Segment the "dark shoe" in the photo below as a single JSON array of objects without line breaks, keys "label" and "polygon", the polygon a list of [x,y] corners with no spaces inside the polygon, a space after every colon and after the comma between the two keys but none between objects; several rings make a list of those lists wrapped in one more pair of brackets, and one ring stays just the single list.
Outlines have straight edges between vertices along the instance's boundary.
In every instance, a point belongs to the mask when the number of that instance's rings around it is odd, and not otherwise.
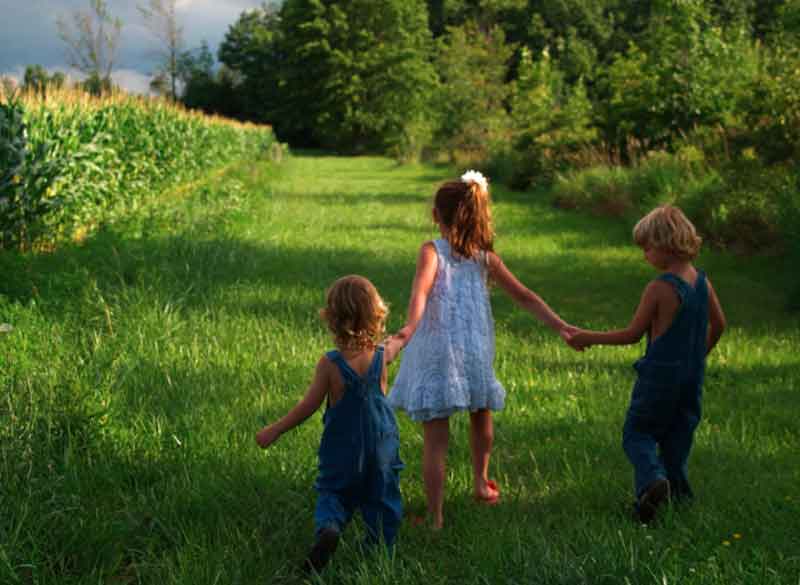
[{"label": "dark shoe", "polygon": [[669,482],[662,478],[654,481],[647,487],[640,497],[637,505],[638,519],[644,524],[649,524],[655,518],[658,508],[669,499],[670,493]]},{"label": "dark shoe", "polygon": [[338,546],[339,532],[332,528],[325,528],[318,535],[317,541],[310,551],[302,566],[303,571],[307,573],[313,572],[319,572],[328,562]]}]

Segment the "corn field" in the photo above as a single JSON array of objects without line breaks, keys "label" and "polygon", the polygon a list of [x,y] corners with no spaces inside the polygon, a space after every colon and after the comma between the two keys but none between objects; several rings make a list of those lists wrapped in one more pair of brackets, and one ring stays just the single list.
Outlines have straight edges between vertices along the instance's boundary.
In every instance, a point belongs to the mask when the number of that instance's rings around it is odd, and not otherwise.
[{"label": "corn field", "polygon": [[166,101],[117,93],[98,98],[76,90],[48,91],[46,95],[34,93],[5,93],[0,88],[0,248],[22,248],[72,237],[129,213],[158,191],[188,180],[199,173],[235,160],[281,154],[285,148],[277,143],[270,127],[245,124],[192,112]]}]

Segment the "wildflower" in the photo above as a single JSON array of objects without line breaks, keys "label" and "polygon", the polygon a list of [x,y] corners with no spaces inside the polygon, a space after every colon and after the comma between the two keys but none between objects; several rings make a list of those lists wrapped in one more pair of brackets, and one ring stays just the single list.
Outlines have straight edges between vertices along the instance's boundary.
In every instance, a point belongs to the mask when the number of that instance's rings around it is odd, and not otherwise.
[{"label": "wildflower", "polygon": [[721,543],[725,546],[729,546],[731,545],[730,541],[726,540],[725,540]]},{"label": "wildflower", "polygon": [[741,539],[742,538],[742,534],[740,533],[734,533],[733,536],[734,539],[737,540]]},{"label": "wildflower", "polygon": [[20,183],[21,181],[22,180],[20,175],[14,175],[12,178],[12,184],[16,185]]}]

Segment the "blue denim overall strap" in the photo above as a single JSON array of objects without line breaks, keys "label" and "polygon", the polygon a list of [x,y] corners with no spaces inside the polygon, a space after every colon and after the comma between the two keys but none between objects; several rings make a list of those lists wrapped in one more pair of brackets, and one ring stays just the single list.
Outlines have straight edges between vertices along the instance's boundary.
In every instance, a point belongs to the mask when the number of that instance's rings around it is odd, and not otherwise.
[{"label": "blue denim overall strap", "polygon": [[672,285],[681,302],[672,322],[665,332],[655,339],[649,339],[645,355],[633,365],[638,375],[632,394],[623,432],[623,446],[634,467],[636,478],[636,492],[638,496],[654,479],[667,477],[674,495],[692,496],[685,469],[693,439],[693,434],[701,416],[702,385],[704,374],[708,317],[708,291],[705,274],[699,271],[694,287],[676,275],[669,273],[661,275],[659,279]]},{"label": "blue denim overall strap", "polygon": [[[326,428],[320,450],[321,458],[327,435],[329,430],[347,432],[351,434],[351,443],[354,449],[356,473],[363,473],[366,460],[374,446],[376,431],[372,414],[374,397],[376,391],[381,393],[380,384],[383,362],[383,347],[377,347],[374,353],[373,359],[366,373],[362,377],[354,371],[337,349],[326,353],[329,360],[336,365],[344,381],[345,389],[343,396],[337,404],[326,409],[323,419]],[[339,429],[345,426],[349,429]]]},{"label": "blue denim overall strap", "polygon": [[708,290],[705,273],[698,269],[694,286],[689,285],[686,281],[671,272],[660,275],[659,280],[671,284],[680,298],[681,304],[669,328],[655,340],[648,339],[648,346],[645,359],[651,360],[681,363],[680,382],[694,381],[701,384],[704,370],[708,319]]}]

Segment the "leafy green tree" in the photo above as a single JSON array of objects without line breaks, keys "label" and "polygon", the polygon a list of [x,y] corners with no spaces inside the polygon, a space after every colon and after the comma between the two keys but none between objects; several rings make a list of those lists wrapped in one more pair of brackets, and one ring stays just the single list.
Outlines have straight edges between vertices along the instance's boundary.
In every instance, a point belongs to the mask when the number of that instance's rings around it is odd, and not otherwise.
[{"label": "leafy green tree", "polygon": [[67,78],[60,72],[54,72],[51,76],[43,66],[37,64],[35,65],[30,65],[26,67],[23,79],[23,90],[45,93],[48,88],[62,88]]},{"label": "leafy green tree", "polygon": [[436,138],[439,147],[449,151],[452,157],[462,153],[475,160],[485,159],[492,145],[503,142],[508,136],[509,122],[506,109],[510,86],[507,82],[508,64],[514,50],[513,46],[506,43],[505,34],[498,26],[483,33],[476,22],[469,22],[461,26],[448,28],[446,34],[438,40],[437,66],[440,76],[440,83],[436,98],[439,121]]},{"label": "leafy green tree", "polygon": [[575,163],[574,155],[597,138],[597,132],[593,124],[593,109],[582,80],[572,86],[565,83],[563,73],[554,66],[548,51],[543,51],[540,59],[534,63],[530,49],[524,48],[521,53],[518,79],[514,85],[511,103],[511,114],[513,125],[513,156],[516,160],[512,183],[516,186],[525,186],[533,182],[547,182],[552,179],[555,172]]},{"label": "leafy green tree", "polygon": [[741,29],[724,30],[717,25],[706,3],[699,0],[656,0],[647,30],[639,45],[632,43],[624,54],[617,56],[604,75],[606,98],[600,106],[605,123],[606,139],[622,147],[630,136],[639,139],[646,148],[670,144],[674,137],[699,125],[714,125],[722,123],[735,114],[738,101],[748,82],[754,76],[757,63],[747,32]]},{"label": "leafy green tree", "polygon": [[747,130],[747,135],[762,160],[769,165],[780,164],[794,164],[800,155],[800,47],[796,37],[783,39],[782,43],[763,51],[762,59],[763,63],[757,74],[750,79],[749,92],[739,105],[742,114],[744,118],[742,126]]},{"label": "leafy green tree", "polygon": [[110,76],[106,77],[97,72],[92,72],[81,82],[77,85],[85,91],[93,95],[99,95],[111,92],[114,88],[114,85]]},{"label": "leafy green tree", "polygon": [[281,118],[290,124],[293,136],[308,137],[322,145],[348,151],[383,150],[404,150],[420,143],[419,135],[424,133],[428,102],[436,78],[430,59],[432,45],[423,0],[287,0],[280,11],[281,38],[278,43],[281,62]]},{"label": "leafy green tree", "polygon": [[216,67],[215,60],[206,41],[202,41],[200,48],[183,52],[179,59],[179,75],[183,88],[181,100],[187,107],[232,118],[245,118],[245,95],[241,90],[243,83],[241,74],[233,71],[226,66]]},{"label": "leafy green tree", "polygon": [[797,9],[797,0],[753,0],[751,9],[752,13],[752,26],[754,34],[759,38],[763,38],[773,31],[777,20],[781,20],[781,13],[787,10]]},{"label": "leafy green tree", "polygon": [[518,22],[520,14],[525,12],[529,3],[527,0],[427,0],[430,17],[431,29],[437,37],[446,33],[447,27],[458,27],[470,22],[477,24],[482,30],[486,31],[496,25],[512,24]]},{"label": "leafy green tree", "polygon": [[[284,102],[280,79],[284,72],[285,61],[281,56],[279,43],[282,34],[278,11],[266,4],[259,8],[242,13],[236,23],[230,26],[219,49],[219,60],[229,71],[226,83],[231,82],[236,92],[235,98],[240,104],[240,116],[255,121],[272,123],[280,134],[284,135],[291,130],[285,118],[292,106]],[[238,83],[234,83],[234,78],[238,78]],[[202,76],[197,79],[203,81]]]}]

